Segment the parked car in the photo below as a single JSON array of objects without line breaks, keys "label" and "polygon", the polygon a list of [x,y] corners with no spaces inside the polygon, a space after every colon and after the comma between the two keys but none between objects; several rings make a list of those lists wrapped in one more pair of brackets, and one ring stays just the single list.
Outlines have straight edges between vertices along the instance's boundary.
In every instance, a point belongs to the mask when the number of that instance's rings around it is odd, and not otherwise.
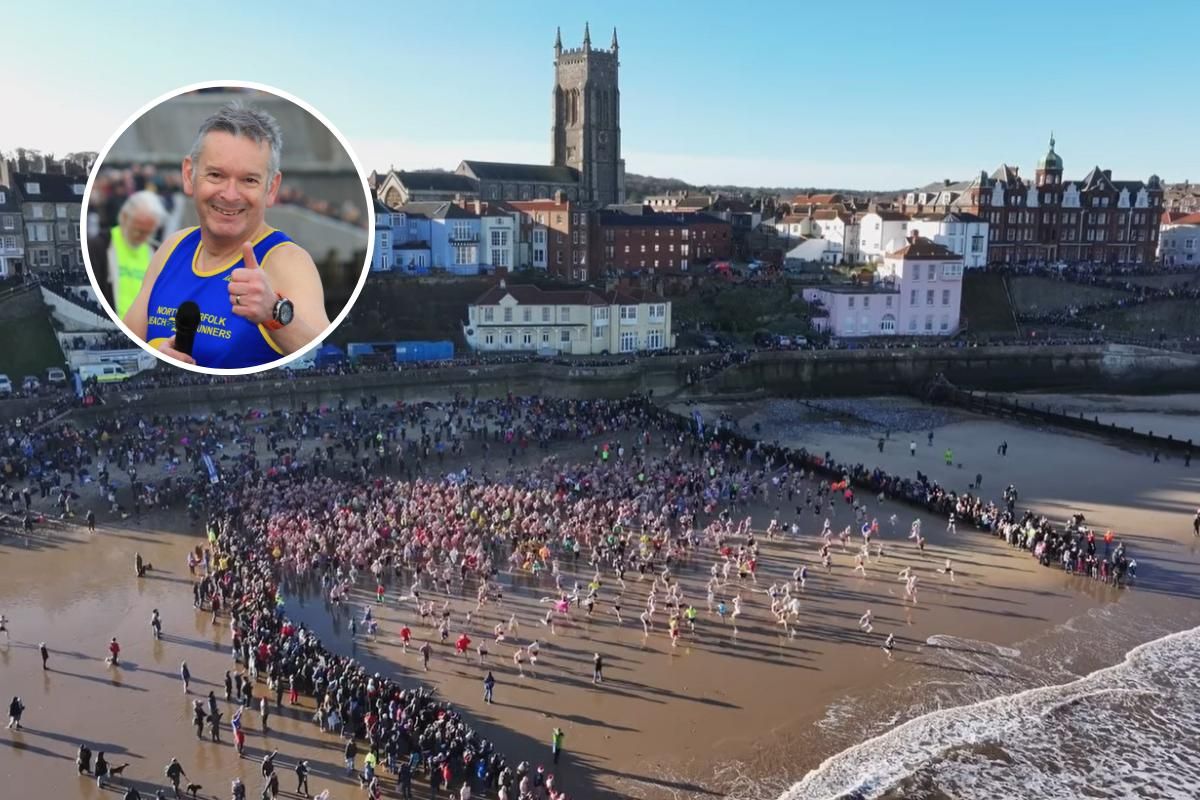
[{"label": "parked car", "polygon": [[0,397],[7,397],[12,395],[13,391],[13,386],[9,377],[5,374],[0,374]]},{"label": "parked car", "polygon": [[22,385],[22,390],[27,393],[37,393],[40,388],[40,381],[36,376],[28,375],[24,377]]},{"label": "parked car", "polygon": [[66,374],[63,369],[57,367],[47,368],[46,375],[46,379],[49,384],[58,386],[66,384],[67,380]]}]

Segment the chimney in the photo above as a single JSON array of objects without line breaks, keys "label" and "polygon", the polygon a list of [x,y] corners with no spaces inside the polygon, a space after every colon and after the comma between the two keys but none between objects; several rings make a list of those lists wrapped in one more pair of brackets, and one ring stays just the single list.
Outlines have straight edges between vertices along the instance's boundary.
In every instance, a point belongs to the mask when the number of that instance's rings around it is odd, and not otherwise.
[{"label": "chimney", "polygon": [[506,289],[506,283],[505,279],[501,278],[499,282],[499,288],[504,289]]},{"label": "chimney", "polygon": [[910,245],[915,243],[919,237],[919,233],[915,230],[911,230],[907,235],[907,239]]},{"label": "chimney", "polygon": [[949,179],[944,179],[943,183],[945,187],[949,187],[951,184],[951,180]]},{"label": "chimney", "polygon": [[480,201],[477,197],[474,201],[474,211],[477,216],[483,216],[483,209],[481,199]]},{"label": "chimney", "polygon": [[554,196],[554,201],[556,205],[560,205],[566,203],[566,194],[564,190],[559,189],[555,191]]}]

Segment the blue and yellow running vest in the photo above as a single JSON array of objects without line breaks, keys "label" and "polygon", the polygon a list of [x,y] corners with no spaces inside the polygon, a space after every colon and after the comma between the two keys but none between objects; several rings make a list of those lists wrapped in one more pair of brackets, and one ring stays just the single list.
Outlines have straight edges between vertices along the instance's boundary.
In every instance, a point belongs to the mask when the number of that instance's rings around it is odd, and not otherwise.
[{"label": "blue and yellow running vest", "polygon": [[[266,328],[233,314],[227,285],[233,270],[244,266],[241,256],[214,270],[203,271],[198,267],[201,233],[199,227],[188,230],[170,251],[149,296],[147,311],[147,341],[153,348],[170,338],[175,332],[174,318],[178,306],[188,300],[195,302],[201,311],[201,322],[196,334],[192,355],[199,366],[222,369],[256,366],[278,360],[285,354],[271,339]],[[253,242],[253,249],[258,262],[261,267],[273,249],[292,240],[286,234],[271,228]]]}]

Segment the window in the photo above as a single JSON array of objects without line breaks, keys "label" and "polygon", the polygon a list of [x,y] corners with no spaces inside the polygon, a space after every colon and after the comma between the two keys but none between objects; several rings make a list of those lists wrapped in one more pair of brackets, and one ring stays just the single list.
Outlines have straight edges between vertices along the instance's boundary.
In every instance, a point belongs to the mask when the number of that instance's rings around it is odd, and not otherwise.
[{"label": "window", "polygon": [[56,205],[56,218],[63,219],[67,218],[67,205],[61,203]]},{"label": "window", "polygon": [[973,254],[978,254],[982,252],[983,246],[983,239],[982,235],[976,235],[972,237],[971,252]]},{"label": "window", "polygon": [[595,326],[593,334],[594,338],[602,338],[604,335],[605,329],[601,327]]},{"label": "window", "polygon": [[459,241],[466,241],[470,239],[470,226],[464,222],[456,222],[453,227],[453,239]]},{"label": "window", "polygon": [[457,266],[471,265],[476,263],[476,248],[472,247],[454,247],[454,265]]},{"label": "window", "polygon": [[39,204],[31,204],[31,210],[33,219],[42,219],[44,211],[43,210],[43,206]]},{"label": "window", "polygon": [[649,315],[649,321],[652,323],[665,321],[665,304],[650,304],[648,313]]},{"label": "window", "polygon": [[529,330],[524,330],[522,333],[522,342],[524,346],[533,346],[533,332]]},{"label": "window", "polygon": [[527,308],[522,309],[522,313],[523,321],[526,323],[532,322],[532,308],[527,307]]},{"label": "window", "polygon": [[631,324],[636,324],[637,320],[637,306],[631,305],[620,306],[619,317],[622,325]]},{"label": "window", "polygon": [[0,205],[3,205],[6,201],[6,193],[2,191],[0,191]]},{"label": "window", "polygon": [[935,290],[927,290],[926,295],[926,305],[933,305],[935,301]]},{"label": "window", "polygon": [[854,308],[855,306],[855,299],[857,299],[853,296],[848,297],[848,307],[850,308]]},{"label": "window", "polygon": [[26,188],[25,194],[30,195],[40,195],[40,184],[37,182],[27,182],[25,186]]},{"label": "window", "polygon": [[493,266],[504,267],[510,266],[509,261],[509,251],[505,248],[493,248],[491,251],[491,263]]},{"label": "window", "polygon": [[569,343],[571,339],[571,331],[568,329],[564,329],[560,331],[560,343]]},{"label": "window", "polygon": [[547,345],[550,343],[550,331],[547,329],[543,329],[541,338],[542,344]]},{"label": "window", "polygon": [[503,321],[507,323],[513,321],[513,309],[510,307],[504,307]]},{"label": "window", "polygon": [[889,295],[885,297],[885,307],[889,309],[893,307],[893,296]]},{"label": "window", "polygon": [[910,306],[917,306],[918,290],[912,289],[910,293]]},{"label": "window", "polygon": [[930,264],[928,267],[928,280],[936,280],[936,265]]},{"label": "window", "polygon": [[894,333],[896,329],[896,320],[893,315],[887,314],[882,318],[880,325],[880,331],[883,333]]},{"label": "window", "polygon": [[909,323],[908,327],[909,331],[914,332],[917,330],[917,320],[915,316],[909,317]]},{"label": "window", "polygon": [[564,305],[559,307],[559,322],[569,322],[570,318],[570,306]]},{"label": "window", "polygon": [[637,342],[637,332],[622,332],[620,339],[620,352],[634,352],[638,349]]},{"label": "window", "polygon": [[652,350],[662,349],[664,346],[664,336],[662,330],[655,329],[648,332],[645,341],[645,349]]},{"label": "window", "polygon": [[949,289],[944,289],[942,292],[942,305],[947,306],[950,304],[950,297],[951,293]]},{"label": "window", "polygon": [[541,320],[543,323],[547,323],[551,322],[551,307],[547,306],[543,306],[542,309]]},{"label": "window", "polygon": [[926,315],[924,329],[927,331],[933,331],[933,315]]},{"label": "window", "polygon": [[485,344],[490,346],[495,344],[495,338],[493,333],[489,332],[485,334],[484,339]]},{"label": "window", "polygon": [[913,281],[920,281],[921,277],[921,271],[919,266],[913,268],[912,275]]},{"label": "window", "polygon": [[870,298],[869,296],[864,296],[863,299],[863,307],[864,309],[869,308],[869,304]]},{"label": "window", "polygon": [[948,315],[943,315],[940,322],[940,331],[947,331],[949,328],[949,319]]},{"label": "window", "polygon": [[72,186],[73,193],[78,196],[83,196],[85,189],[85,185],[77,183]]},{"label": "window", "polygon": [[607,307],[599,307],[594,309],[593,317],[597,325],[607,325],[610,318],[610,309]]},{"label": "window", "polygon": [[483,308],[483,318],[484,322],[494,322],[494,308],[489,306]]},{"label": "window", "polygon": [[[9,230],[13,230],[15,227],[15,217],[10,215],[11,216],[5,216],[3,221],[4,229]],[[3,193],[0,193],[0,203],[4,203],[2,197]]]}]

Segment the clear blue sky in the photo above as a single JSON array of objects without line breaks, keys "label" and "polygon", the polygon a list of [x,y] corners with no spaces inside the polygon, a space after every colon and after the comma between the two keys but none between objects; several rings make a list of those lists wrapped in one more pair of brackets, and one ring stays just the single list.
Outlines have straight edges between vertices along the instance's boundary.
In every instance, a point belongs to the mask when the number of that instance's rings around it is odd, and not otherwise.
[{"label": "clear blue sky", "polygon": [[607,46],[615,24],[621,43],[623,152],[630,172],[683,178],[693,182],[893,188],[970,175],[1008,161],[1031,173],[1053,128],[1069,177],[1079,177],[1097,163],[1119,178],[1200,179],[1200,108],[1196,69],[1200,6],[1195,0],[935,3],[854,2],[850,3],[606,2],[466,2],[449,4],[271,3],[248,10],[231,3],[13,4],[5,13],[7,73],[0,150],[22,145],[57,151],[99,149],[125,119],[152,98],[186,83],[222,78],[258,81],[289,91],[316,106],[350,139],[366,168],[454,167],[461,158],[548,162],[554,30],[561,24],[565,46],[579,46],[585,20],[591,22],[593,45]]}]

